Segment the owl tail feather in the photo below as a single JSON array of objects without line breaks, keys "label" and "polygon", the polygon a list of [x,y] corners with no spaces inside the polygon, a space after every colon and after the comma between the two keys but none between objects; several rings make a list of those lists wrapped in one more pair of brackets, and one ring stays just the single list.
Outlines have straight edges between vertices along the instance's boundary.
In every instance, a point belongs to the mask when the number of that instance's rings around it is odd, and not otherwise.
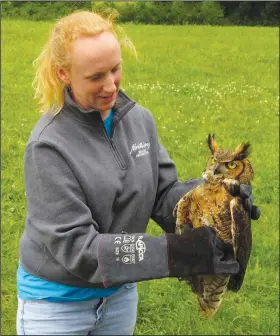
[{"label": "owl tail feather", "polygon": [[204,289],[202,294],[196,296],[199,304],[200,316],[206,318],[210,318],[214,316],[218,310],[222,302],[224,294],[226,291],[227,285],[229,280],[229,276],[224,276],[208,276],[204,278],[203,285]]},{"label": "owl tail feather", "polygon": [[215,302],[215,307],[211,301],[211,305],[209,302],[209,301],[202,299],[198,297],[198,301],[200,309],[200,316],[204,318],[212,318],[216,313],[222,301],[222,297],[218,302]]}]

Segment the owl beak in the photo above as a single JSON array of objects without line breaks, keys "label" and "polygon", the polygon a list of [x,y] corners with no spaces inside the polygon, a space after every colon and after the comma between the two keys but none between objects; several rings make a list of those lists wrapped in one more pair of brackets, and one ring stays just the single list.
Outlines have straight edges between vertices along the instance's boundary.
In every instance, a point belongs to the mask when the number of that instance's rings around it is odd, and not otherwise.
[{"label": "owl beak", "polygon": [[214,171],[214,175],[216,175],[222,173],[222,171],[220,169],[220,165],[218,164],[216,165],[215,165],[214,169],[213,173]]}]

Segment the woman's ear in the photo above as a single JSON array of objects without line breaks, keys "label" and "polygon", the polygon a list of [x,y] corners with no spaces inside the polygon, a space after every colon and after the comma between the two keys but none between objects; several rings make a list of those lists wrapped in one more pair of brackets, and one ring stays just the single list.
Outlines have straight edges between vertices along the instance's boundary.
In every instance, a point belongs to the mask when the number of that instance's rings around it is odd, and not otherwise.
[{"label": "woman's ear", "polygon": [[57,73],[58,77],[62,80],[61,81],[67,85],[69,85],[70,84],[70,80],[68,75],[66,71],[62,68],[58,68]]}]

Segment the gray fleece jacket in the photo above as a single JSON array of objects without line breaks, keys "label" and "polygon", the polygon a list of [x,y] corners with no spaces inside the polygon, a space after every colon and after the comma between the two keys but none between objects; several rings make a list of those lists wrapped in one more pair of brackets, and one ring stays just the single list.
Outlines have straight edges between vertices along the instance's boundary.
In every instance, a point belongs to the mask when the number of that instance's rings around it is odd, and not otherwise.
[{"label": "gray fleece jacket", "polygon": [[150,113],[127,97],[121,90],[114,108],[114,115],[111,138],[107,136],[100,115],[95,111],[83,111],[71,98],[65,89],[65,104],[60,113],[55,116],[49,113],[42,116],[36,125],[27,144],[25,155],[25,184],[28,210],[25,229],[20,242],[20,260],[25,270],[36,276],[63,284],[84,287],[114,287],[125,283],[165,277],[169,276],[166,236],[153,237],[144,233],[150,218],[157,222],[166,232],[174,232],[173,209],[180,197],[193,187],[194,181],[178,182],[175,165],[159,142],[154,121]]}]

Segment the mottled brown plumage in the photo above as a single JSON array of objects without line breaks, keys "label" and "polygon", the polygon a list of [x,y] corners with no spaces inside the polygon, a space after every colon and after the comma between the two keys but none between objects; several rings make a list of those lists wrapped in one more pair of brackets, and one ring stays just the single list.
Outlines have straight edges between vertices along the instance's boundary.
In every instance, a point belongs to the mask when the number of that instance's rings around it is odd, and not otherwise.
[{"label": "mottled brown plumage", "polygon": [[250,184],[253,178],[253,170],[248,159],[250,143],[242,143],[233,152],[228,150],[219,149],[214,136],[208,135],[208,144],[211,154],[208,160],[203,176],[205,183],[201,184],[181,198],[174,210],[174,215],[176,218],[176,233],[180,234],[190,227],[199,227],[205,225],[212,227],[216,232],[218,236],[228,243],[232,244],[236,258],[239,262],[240,268],[239,272],[235,275],[210,275],[192,276],[187,279],[194,293],[197,295],[201,316],[206,317],[212,317],[217,311],[221,303],[226,290],[238,291],[242,285],[250,254],[252,242],[251,226],[248,214],[245,210],[241,198],[232,196],[235,190],[241,183]]}]

